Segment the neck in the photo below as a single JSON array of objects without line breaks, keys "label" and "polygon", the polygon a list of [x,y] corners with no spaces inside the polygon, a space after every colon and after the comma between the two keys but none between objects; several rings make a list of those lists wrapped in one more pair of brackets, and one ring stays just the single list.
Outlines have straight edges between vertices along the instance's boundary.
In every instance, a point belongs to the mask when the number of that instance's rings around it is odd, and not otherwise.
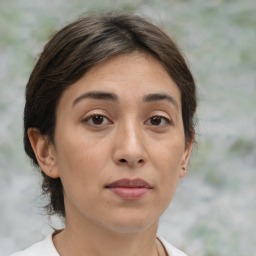
[{"label": "neck", "polygon": [[162,255],[157,251],[161,252],[162,248],[158,249],[161,245],[156,240],[156,234],[158,223],[156,223],[140,231],[126,232],[125,233],[113,231],[92,225],[89,223],[70,223],[67,221],[65,229],[53,237],[53,240],[57,250],[61,256],[79,256],[83,255],[98,256],[108,255],[115,256],[132,256],[136,255],[145,256],[155,256]]}]

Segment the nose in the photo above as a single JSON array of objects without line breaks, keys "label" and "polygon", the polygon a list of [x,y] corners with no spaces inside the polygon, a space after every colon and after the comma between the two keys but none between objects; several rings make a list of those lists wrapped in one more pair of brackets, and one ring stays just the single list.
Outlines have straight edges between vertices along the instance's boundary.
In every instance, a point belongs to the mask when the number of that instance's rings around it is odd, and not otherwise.
[{"label": "nose", "polygon": [[134,122],[128,122],[128,123],[119,127],[116,132],[115,136],[113,157],[116,164],[131,167],[137,167],[142,166],[146,163],[147,157],[144,142],[143,136],[143,132],[139,126],[139,125]]}]

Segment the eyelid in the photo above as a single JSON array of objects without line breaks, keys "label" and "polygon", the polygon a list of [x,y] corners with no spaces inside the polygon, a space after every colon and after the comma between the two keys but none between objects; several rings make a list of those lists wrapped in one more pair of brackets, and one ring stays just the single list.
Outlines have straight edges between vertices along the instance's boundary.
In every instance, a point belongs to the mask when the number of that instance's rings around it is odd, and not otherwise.
[{"label": "eyelid", "polygon": [[106,109],[100,108],[96,107],[98,108],[93,108],[89,110],[84,113],[83,112],[82,119],[82,120],[86,120],[84,119],[89,118],[96,115],[103,116],[110,120],[114,119],[113,118],[111,114]]},{"label": "eyelid", "polygon": [[155,115],[151,115],[146,121],[145,123],[146,125],[148,121],[149,122],[152,118],[157,117],[161,118],[165,120],[166,124],[162,125],[156,125],[150,124],[151,126],[158,127],[162,127],[167,125],[171,125],[173,124],[173,120],[170,118],[162,114],[153,114]]},{"label": "eyelid", "polygon": [[152,118],[153,117],[161,117],[165,119],[170,121],[171,122],[173,121],[172,116],[169,114],[171,113],[169,113],[164,110],[156,110],[152,111],[149,115],[149,118],[148,119]]},{"label": "eyelid", "polygon": [[165,116],[158,116],[164,119],[168,124],[172,124],[172,119],[168,118]]},{"label": "eyelid", "polygon": [[[114,123],[106,116],[107,115],[100,113],[95,112],[91,113],[85,116],[82,120],[82,122],[86,124],[87,125],[95,127],[99,127],[110,124]],[[99,124],[98,125],[91,122],[90,124],[90,119],[91,121],[93,117],[95,117],[96,116],[100,116],[107,120],[107,123]]]}]

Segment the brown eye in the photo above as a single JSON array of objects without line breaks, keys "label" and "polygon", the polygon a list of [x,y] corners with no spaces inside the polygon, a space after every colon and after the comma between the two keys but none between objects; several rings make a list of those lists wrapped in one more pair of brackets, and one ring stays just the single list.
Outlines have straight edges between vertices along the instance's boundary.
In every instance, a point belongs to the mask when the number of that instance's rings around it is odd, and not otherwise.
[{"label": "brown eye", "polygon": [[160,125],[162,120],[162,118],[158,116],[154,116],[156,117],[152,117],[150,120],[151,124],[154,125]]},{"label": "brown eye", "polygon": [[151,117],[149,120],[148,119],[146,123],[147,125],[158,126],[163,126],[171,124],[171,122],[168,118],[161,116],[155,116]]},{"label": "brown eye", "polygon": [[101,125],[104,121],[104,117],[100,115],[96,115],[92,116],[92,123],[96,125]]},{"label": "brown eye", "polygon": [[95,114],[91,115],[87,117],[83,120],[83,123],[90,126],[100,126],[107,125],[112,123],[108,118],[103,115],[98,114]]}]

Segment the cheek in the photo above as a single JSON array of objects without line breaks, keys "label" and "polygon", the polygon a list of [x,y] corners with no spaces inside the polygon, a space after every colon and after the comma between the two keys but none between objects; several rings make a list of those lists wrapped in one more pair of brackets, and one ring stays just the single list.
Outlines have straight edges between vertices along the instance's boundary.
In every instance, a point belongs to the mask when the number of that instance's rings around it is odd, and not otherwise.
[{"label": "cheek", "polygon": [[[79,204],[86,205],[88,198],[92,198],[100,192],[101,184],[103,187],[103,183],[101,180],[104,174],[102,174],[103,165],[101,160],[97,151],[92,145],[84,145],[81,140],[77,143],[69,143],[66,141],[62,143],[62,147],[58,155],[58,167],[61,181],[62,181],[64,191],[65,199],[78,207],[79,207]],[[85,192],[88,197],[85,197]]]},{"label": "cheek", "polygon": [[152,161],[157,172],[157,178],[158,182],[157,183],[156,190],[158,191],[158,195],[157,199],[156,204],[161,211],[161,215],[164,212],[171,202],[175,193],[176,189],[178,185],[179,177],[179,173],[181,166],[181,161],[183,153],[183,148],[181,143],[177,141],[177,143],[173,143],[174,141],[168,143],[162,144],[161,148],[154,148],[154,152],[153,150],[152,153],[154,161]]},{"label": "cheek", "polygon": [[107,143],[99,143],[96,141],[92,141],[89,136],[83,136],[76,134],[77,135],[66,137],[62,137],[65,139],[59,140],[57,155],[57,165],[59,170],[60,176],[68,175],[70,179],[74,179],[81,180],[85,181],[89,179],[93,179],[96,173],[99,174],[103,169],[109,156],[108,151]]},{"label": "cheek", "polygon": [[172,140],[166,140],[162,143],[158,143],[158,146],[151,147],[152,152],[151,150],[152,159],[154,159],[154,164],[161,168],[162,171],[165,171],[170,174],[173,173],[174,175],[181,165],[183,155],[184,151],[184,141],[180,139],[174,139]]},{"label": "cheek", "polygon": [[179,178],[179,173],[180,173],[183,154],[184,148],[184,142],[181,136],[181,140],[179,138],[167,141],[167,140],[158,147],[152,147],[152,158],[154,159],[153,163],[158,173],[159,183],[159,189],[162,195],[166,202],[170,202],[174,194],[178,184]]}]

